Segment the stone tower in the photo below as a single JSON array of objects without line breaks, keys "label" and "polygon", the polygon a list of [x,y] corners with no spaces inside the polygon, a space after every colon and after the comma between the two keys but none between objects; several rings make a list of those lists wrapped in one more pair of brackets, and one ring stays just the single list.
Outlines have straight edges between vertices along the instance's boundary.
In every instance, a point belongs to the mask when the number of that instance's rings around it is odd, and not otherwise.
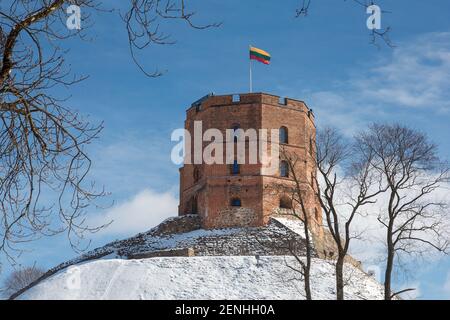
[{"label": "stone tower", "polygon": [[[270,191],[269,186],[275,184],[291,184],[292,179],[286,169],[286,163],[281,161],[275,173],[267,174],[261,164],[185,164],[180,170],[180,194],[179,215],[190,214],[198,214],[202,219],[203,228],[218,228],[238,226],[264,226],[268,221],[270,216],[277,215],[290,208],[289,200],[285,195]],[[264,93],[247,93],[249,94],[215,96],[211,94],[193,103],[187,111],[185,128],[194,138],[194,123],[201,121],[203,133],[206,129],[215,128],[223,132],[224,138],[227,129],[274,129],[280,131],[280,142],[286,150],[297,155],[302,165],[295,173],[300,179],[306,200],[308,213],[314,231],[321,231],[322,216],[320,206],[314,195],[312,180],[316,173],[314,154],[316,132],[313,113],[304,102],[288,98],[280,99],[280,97]],[[192,142],[191,150],[195,147]],[[204,141],[201,148],[205,147]]]}]

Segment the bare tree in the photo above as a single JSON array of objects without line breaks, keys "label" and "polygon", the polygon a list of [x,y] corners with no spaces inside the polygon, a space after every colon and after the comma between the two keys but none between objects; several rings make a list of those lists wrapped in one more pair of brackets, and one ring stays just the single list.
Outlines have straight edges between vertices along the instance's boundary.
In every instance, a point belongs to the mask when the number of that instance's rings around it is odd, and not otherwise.
[{"label": "bare tree", "polygon": [[162,32],[160,26],[161,20],[180,20],[186,22],[191,28],[203,30],[213,27],[219,27],[222,23],[213,23],[202,25],[197,24],[192,21],[195,12],[188,10],[187,6],[188,0],[131,0],[129,10],[121,16],[126,25],[128,36],[130,52],[133,60],[143,73],[151,77],[161,76],[161,72],[157,71],[150,73],[144,69],[136,57],[136,51],[144,49],[153,44],[159,45],[172,44],[175,42],[166,33]]},{"label": "bare tree", "polygon": [[[352,228],[352,223],[365,205],[376,202],[375,198],[382,192],[380,179],[374,174],[370,164],[370,153],[367,159],[358,156],[357,147],[353,147],[341,136],[337,130],[330,128],[326,128],[318,132],[317,139],[317,165],[319,176],[314,179],[316,186],[315,191],[325,215],[326,223],[337,248],[337,256],[335,265],[336,273],[336,296],[338,300],[344,300],[344,263],[348,253],[350,244],[352,239],[359,236]],[[320,180],[323,185],[318,185]]]},{"label": "bare tree", "polygon": [[[97,138],[102,128],[103,124],[94,124],[67,105],[67,98],[55,95],[55,88],[66,88],[83,80],[84,76],[74,75],[68,67],[65,60],[67,51],[62,43],[73,36],[84,38],[91,24],[90,19],[92,12],[105,12],[120,8],[118,4],[110,4],[112,8],[103,8],[101,1],[91,0],[3,0],[0,4],[0,221],[0,250],[12,259],[11,252],[17,249],[20,243],[41,237],[66,232],[73,248],[79,250],[85,232],[97,232],[102,226],[89,227],[85,223],[85,209],[106,193],[96,188],[94,182],[87,179],[92,164],[85,148]],[[146,75],[154,77],[160,75],[158,71],[146,72],[136,59],[135,52],[152,44],[165,44],[170,42],[160,27],[161,20],[183,20],[189,27],[206,28],[213,25],[197,26],[192,22],[193,12],[188,11],[185,0],[133,0],[128,3],[128,10],[121,15],[128,34],[132,58]],[[68,30],[66,23],[68,16],[66,10],[69,5],[77,5],[81,10],[83,26],[81,30]]]},{"label": "bare tree", "polygon": [[449,181],[449,167],[438,159],[437,146],[430,142],[425,134],[407,127],[399,125],[382,125],[374,124],[367,131],[360,134],[358,140],[361,151],[370,162],[372,167],[379,173],[387,187],[388,204],[378,217],[378,221],[386,230],[386,244],[387,248],[385,278],[385,299],[390,300],[402,292],[392,292],[392,273],[395,266],[395,257],[401,255],[423,254],[431,248],[439,252],[447,252],[449,246],[448,217],[447,199],[439,199],[436,191]]},{"label": "bare tree", "polygon": [[3,290],[8,296],[24,288],[31,283],[36,280],[44,274],[45,270],[42,269],[35,266],[30,267],[26,267],[15,270],[5,279],[3,286]]},{"label": "bare tree", "polygon": [[312,222],[308,212],[307,195],[307,188],[298,173],[302,171],[302,165],[304,162],[295,152],[291,152],[283,146],[280,146],[280,157],[287,164],[289,181],[280,183],[276,182],[268,187],[277,195],[284,197],[283,204],[284,208],[280,208],[281,214],[293,217],[302,221],[305,238],[305,254],[304,261],[297,253],[298,250],[297,245],[294,241],[288,241],[289,250],[301,267],[298,269],[290,265],[288,267],[301,274],[304,281],[304,289],[307,300],[312,300],[311,287],[311,276],[310,278],[312,260],[314,253],[312,242],[311,227]]}]

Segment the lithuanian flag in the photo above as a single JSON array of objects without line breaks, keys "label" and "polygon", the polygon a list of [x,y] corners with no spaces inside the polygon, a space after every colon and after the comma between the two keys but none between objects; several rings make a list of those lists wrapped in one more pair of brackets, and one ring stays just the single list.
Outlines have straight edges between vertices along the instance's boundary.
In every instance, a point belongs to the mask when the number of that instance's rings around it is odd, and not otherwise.
[{"label": "lithuanian flag", "polygon": [[271,57],[269,53],[263,50],[253,47],[250,46],[250,59],[256,60],[268,65],[270,62]]}]

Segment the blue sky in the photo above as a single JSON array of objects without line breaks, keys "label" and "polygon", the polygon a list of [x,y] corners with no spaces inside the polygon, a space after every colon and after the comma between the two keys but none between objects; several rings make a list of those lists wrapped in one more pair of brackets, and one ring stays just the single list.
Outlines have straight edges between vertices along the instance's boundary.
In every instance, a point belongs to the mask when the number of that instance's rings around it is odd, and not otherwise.
[{"label": "blue sky", "polygon": [[[315,112],[319,123],[335,125],[350,135],[373,121],[395,121],[424,130],[439,146],[442,158],[450,159],[450,21],[448,17],[450,3],[444,0],[420,1],[380,1],[381,8],[390,12],[382,15],[382,26],[392,26],[391,38],[396,47],[392,49],[382,44],[379,49],[371,45],[366,23],[367,15],[364,9],[349,1],[314,0],[308,17],[295,19],[295,9],[301,1],[267,1],[212,1],[193,1],[197,12],[194,20],[199,23],[223,22],[222,27],[195,31],[179,21],[161,26],[178,42],[170,46],[151,47],[139,54],[139,59],[149,71],[155,68],[166,72],[159,78],[146,78],[131,61],[125,30],[116,14],[102,14],[93,16],[95,24],[89,31],[92,41],[71,40],[65,44],[71,50],[67,59],[77,73],[90,75],[88,79],[70,90],[69,104],[95,121],[105,121],[105,131],[89,150],[94,162],[92,176],[112,194],[108,200],[114,202],[110,208],[100,211],[92,207],[92,222],[99,222],[112,217],[115,221],[110,229],[91,237],[92,247],[145,230],[170,215],[177,214],[178,168],[170,162],[170,132],[183,126],[186,108],[194,101],[209,92],[220,94],[248,92],[248,46],[251,44],[272,53],[272,65],[254,64],[253,73],[254,90],[305,100]],[[408,279],[408,283],[420,286],[420,298],[450,298],[450,258],[442,258],[426,264],[422,263]],[[75,255],[68,245],[64,236],[34,242],[17,260],[24,265],[33,264],[50,267]],[[398,286],[402,286],[406,280],[399,276]],[[5,265],[2,276],[10,269]]]}]

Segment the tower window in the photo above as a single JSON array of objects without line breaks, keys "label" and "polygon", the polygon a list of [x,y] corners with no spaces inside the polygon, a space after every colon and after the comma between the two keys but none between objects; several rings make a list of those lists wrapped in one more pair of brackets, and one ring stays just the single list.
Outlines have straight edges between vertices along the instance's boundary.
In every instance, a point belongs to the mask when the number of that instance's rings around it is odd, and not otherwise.
[{"label": "tower window", "polygon": [[239,165],[237,160],[234,160],[234,161],[231,167],[231,173],[234,175],[236,175],[240,173],[240,165]]},{"label": "tower window", "polygon": [[241,207],[241,199],[237,198],[233,198],[231,201],[231,206],[234,207]]},{"label": "tower window", "polygon": [[237,142],[238,140],[238,135],[236,131],[239,129],[240,129],[240,124],[238,123],[234,123],[232,126],[233,132],[234,142]]},{"label": "tower window", "polygon": [[289,143],[288,142],[288,129],[284,126],[282,126],[279,130],[279,135],[280,143],[285,144]]},{"label": "tower window", "polygon": [[200,170],[197,166],[196,168],[195,166],[193,174],[194,182],[195,183],[196,183],[200,180],[201,176]]},{"label": "tower window", "polygon": [[284,160],[280,162],[280,176],[283,177],[289,177],[289,167],[287,161],[284,161]]},{"label": "tower window", "polygon": [[291,199],[286,196],[284,196],[280,198],[280,200],[279,207],[283,209],[292,209],[292,203]]},{"label": "tower window", "polygon": [[197,214],[198,212],[198,200],[197,196],[193,196],[190,201],[190,208],[191,214]]}]

